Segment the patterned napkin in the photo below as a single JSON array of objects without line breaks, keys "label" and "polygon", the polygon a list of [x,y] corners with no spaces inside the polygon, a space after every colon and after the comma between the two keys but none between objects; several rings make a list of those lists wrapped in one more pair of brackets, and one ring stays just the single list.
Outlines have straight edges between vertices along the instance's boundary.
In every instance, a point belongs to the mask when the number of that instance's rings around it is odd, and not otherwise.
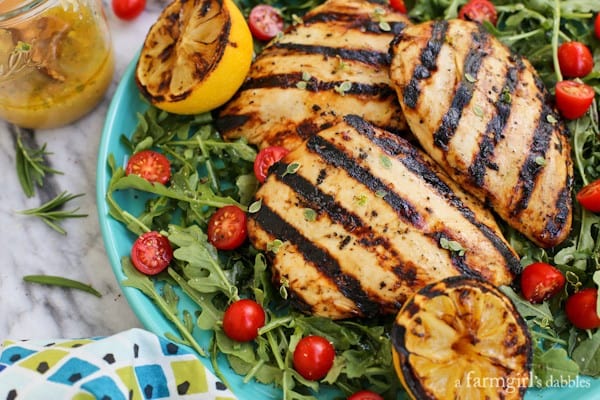
[{"label": "patterned napkin", "polygon": [[142,329],[132,329],[112,336],[71,340],[55,340],[5,341],[0,348],[0,399],[57,400],[67,399],[78,400],[124,400],[161,399],[204,400],[235,400],[235,396],[204,366],[197,356],[186,348]]}]

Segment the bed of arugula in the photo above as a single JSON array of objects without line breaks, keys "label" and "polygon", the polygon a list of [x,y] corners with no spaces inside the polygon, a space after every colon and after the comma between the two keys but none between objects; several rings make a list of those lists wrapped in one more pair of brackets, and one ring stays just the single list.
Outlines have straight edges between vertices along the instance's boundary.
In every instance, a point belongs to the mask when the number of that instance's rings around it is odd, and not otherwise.
[{"label": "bed of arugula", "polygon": [[[122,284],[137,288],[150,298],[179,331],[181,338],[172,338],[191,347],[200,354],[210,358],[217,374],[226,381],[217,364],[217,355],[226,356],[231,367],[246,379],[281,387],[283,399],[313,399],[321,384],[332,385],[346,394],[365,388],[381,393],[387,398],[396,398],[401,389],[392,366],[389,333],[392,319],[361,321],[336,321],[299,314],[288,308],[285,284],[280,291],[273,288],[264,255],[247,245],[233,252],[220,253],[208,243],[205,231],[208,219],[216,207],[234,203],[251,213],[260,205],[250,203],[258,184],[251,168],[257,150],[243,141],[223,142],[215,129],[210,113],[191,117],[172,115],[148,106],[133,134],[122,137],[122,142],[133,152],[150,147],[158,148],[172,159],[172,179],[168,186],[154,185],[134,176],[125,176],[123,168],[110,156],[111,179],[106,194],[111,216],[122,223],[135,235],[151,229],[164,232],[175,247],[175,261],[167,272],[154,279],[142,275],[133,268],[127,256],[121,260],[126,279]],[[556,48],[560,40],[579,40],[589,45],[595,57],[595,70],[584,79],[600,95],[600,41],[592,36],[593,17],[600,9],[598,0],[535,0],[518,3],[494,0],[500,15],[497,28],[488,24],[487,28],[516,52],[527,56],[550,89],[560,77],[556,72]],[[542,304],[533,305],[522,299],[514,289],[504,286],[503,291],[511,298],[527,321],[532,335],[538,344],[534,350],[532,385],[542,387],[556,381],[574,379],[577,375],[600,376],[600,331],[581,331],[570,325],[562,308],[568,292]],[[523,265],[542,259],[557,266],[566,274],[570,293],[580,287],[600,287],[600,216],[583,210],[575,204],[573,233],[562,245],[549,250],[540,249],[511,229],[503,226],[507,238],[521,256]],[[576,189],[600,177],[600,150],[598,106],[596,101],[586,117],[568,123],[572,138]],[[322,383],[304,380],[292,367],[290,350],[301,337],[308,334],[322,334],[334,343],[337,353],[334,366]],[[236,343],[226,337],[218,325],[228,302],[246,296],[254,298],[268,310],[267,321],[255,343]],[[454,18],[463,1],[425,0],[407,4],[414,21],[438,18]],[[122,190],[145,192],[145,209],[140,215],[133,215],[118,203],[113,193]],[[281,7],[287,22],[291,22],[304,12],[322,1],[318,0],[299,1],[291,0]],[[199,307],[193,310],[181,310],[178,306],[181,291]],[[210,343],[199,343],[193,334],[199,329],[212,333]],[[258,0],[237,0],[245,14]],[[279,244],[275,240],[271,250],[276,251]]]}]

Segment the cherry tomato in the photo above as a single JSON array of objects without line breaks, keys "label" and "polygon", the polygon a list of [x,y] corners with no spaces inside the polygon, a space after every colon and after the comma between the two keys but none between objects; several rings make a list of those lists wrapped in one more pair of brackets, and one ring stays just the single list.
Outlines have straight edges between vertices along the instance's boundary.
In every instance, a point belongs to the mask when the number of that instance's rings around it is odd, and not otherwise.
[{"label": "cherry tomato", "polygon": [[347,400],[384,400],[382,396],[374,392],[367,390],[362,390],[352,394],[349,398],[348,396]]},{"label": "cherry tomato", "polygon": [[258,335],[258,331],[265,323],[265,312],[261,305],[254,301],[249,299],[242,299],[231,304],[225,311],[223,319],[223,330],[228,337],[239,342],[245,342],[254,340]]},{"label": "cherry tomato", "polygon": [[569,80],[558,81],[555,87],[555,95],[556,105],[558,109],[565,118],[572,119],[576,119],[584,115],[588,110],[594,99],[595,93],[592,87],[586,84]]},{"label": "cherry tomato", "polygon": [[224,250],[232,250],[243,244],[247,237],[247,216],[245,212],[235,205],[228,205],[218,209],[211,217],[208,223],[207,233],[209,242],[214,245],[217,249]]},{"label": "cherry tomato", "polygon": [[565,306],[566,315],[573,325],[581,329],[592,329],[600,327],[600,317],[597,312],[597,306],[598,290],[595,288],[586,288],[570,296],[567,300]]},{"label": "cherry tomato", "polygon": [[141,177],[151,182],[157,182],[162,184],[166,184],[170,178],[171,173],[170,168],[170,163],[166,156],[161,153],[151,150],[143,150],[134,154],[129,159],[125,171],[127,175],[133,174]]},{"label": "cherry tomato", "polygon": [[561,271],[549,264],[542,262],[535,262],[526,267],[521,274],[521,288],[523,296],[531,303],[540,303],[551,298],[563,289],[565,282],[565,278]]},{"label": "cherry tomato", "polygon": [[488,21],[494,25],[496,25],[497,21],[497,11],[493,3],[487,0],[469,0],[465,5],[461,7],[458,15],[461,19],[478,22]]},{"label": "cherry tomato", "polygon": [[112,0],[112,8],[115,15],[119,18],[125,20],[132,20],[139,16],[145,8],[146,4],[146,0]]},{"label": "cherry tomato", "polygon": [[271,146],[265,148],[260,151],[255,159],[254,166],[254,172],[257,179],[262,183],[264,182],[268,173],[269,168],[274,164],[280,160],[290,151],[282,147],[276,146]]},{"label": "cherry tomato", "polygon": [[324,337],[315,335],[312,335],[301,338],[294,351],[293,358],[293,364],[296,371],[306,379],[315,381],[324,378],[332,367],[335,356],[335,350],[332,344]]},{"label": "cherry tomato", "polygon": [[596,39],[597,37],[600,41],[600,14],[599,12],[596,16],[595,21],[594,28]]},{"label": "cherry tomato", "polygon": [[267,41],[272,39],[283,30],[284,24],[283,18],[279,11],[273,6],[265,4],[261,4],[254,7],[250,12],[248,19],[249,28],[253,36],[257,39],[263,41]]},{"label": "cherry tomato", "polygon": [[592,71],[594,64],[592,53],[587,46],[580,42],[574,41],[561,44],[558,49],[557,54],[560,70],[563,75],[568,78],[580,78],[586,76]]},{"label": "cherry tomato", "polygon": [[390,6],[395,10],[402,13],[406,13],[407,11],[406,4],[405,6],[404,0],[389,0]]},{"label": "cherry tomato", "polygon": [[135,268],[141,272],[148,275],[156,275],[165,269],[169,264],[173,257],[173,251],[168,239],[156,231],[150,231],[139,236],[133,244],[131,252],[131,260]]},{"label": "cherry tomato", "polygon": [[579,203],[586,209],[593,212],[600,212],[600,179],[599,179],[586,185],[576,194],[576,198]]}]

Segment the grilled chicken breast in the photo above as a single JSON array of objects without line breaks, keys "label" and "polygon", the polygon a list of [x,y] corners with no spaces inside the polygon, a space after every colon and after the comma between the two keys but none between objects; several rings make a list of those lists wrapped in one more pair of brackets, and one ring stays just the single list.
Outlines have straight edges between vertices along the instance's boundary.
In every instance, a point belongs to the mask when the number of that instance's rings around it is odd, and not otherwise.
[{"label": "grilled chicken breast", "polygon": [[509,284],[520,268],[518,257],[504,239],[491,213],[473,196],[465,194],[434,161],[407,141],[389,132],[375,127],[356,115],[348,115],[339,123],[314,135],[272,167],[266,181],[257,191],[256,200],[261,202],[260,210],[249,215],[248,229],[250,240],[256,248],[267,252],[276,284],[285,285],[298,307],[307,312],[336,319],[352,317],[366,317],[395,312],[407,298],[424,285],[448,276],[466,275],[480,277],[496,285]]},{"label": "grilled chicken breast", "polygon": [[499,216],[538,245],[544,247],[557,245],[566,238],[570,231],[572,216],[571,194],[573,179],[571,152],[567,129],[551,105],[548,93],[529,61],[513,53],[477,23],[460,20],[432,21],[408,27],[392,42],[391,77],[406,118],[413,133],[428,154],[436,161],[465,189],[492,207]]},{"label": "grilled chicken breast", "polygon": [[251,67],[248,77],[236,95],[220,111],[216,124],[227,140],[242,137],[262,148],[271,145],[277,145],[292,149],[316,132],[337,122],[345,114],[358,114],[376,125],[397,133],[407,128],[389,77],[389,45],[394,36],[410,23],[405,15],[392,11],[385,2],[378,0],[330,0],[306,14],[301,23],[294,25],[281,37],[268,44],[258,56]]}]

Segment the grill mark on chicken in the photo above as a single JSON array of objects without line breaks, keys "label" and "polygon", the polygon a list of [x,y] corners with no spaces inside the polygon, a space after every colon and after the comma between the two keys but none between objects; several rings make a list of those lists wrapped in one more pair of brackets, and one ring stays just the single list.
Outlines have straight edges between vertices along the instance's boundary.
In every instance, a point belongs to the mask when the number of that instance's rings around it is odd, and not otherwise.
[{"label": "grill mark on chicken", "polygon": [[379,34],[386,33],[400,34],[407,25],[403,22],[388,22],[389,28],[390,29],[382,30],[380,23],[371,19],[367,16],[362,17],[355,14],[351,14],[339,12],[322,12],[307,17],[303,20],[304,26],[319,23],[341,22],[348,23],[349,29],[361,29],[361,31]]},{"label": "grill mark on chicken", "polygon": [[342,294],[346,297],[353,300],[363,315],[375,315],[381,313],[381,308],[379,304],[370,300],[369,296],[362,288],[360,281],[350,275],[343,272],[337,260],[332,257],[330,253],[308,239],[292,225],[287,222],[271,209],[267,205],[263,204],[258,212],[253,214],[253,219],[267,231],[276,238],[284,242],[288,242],[297,248],[307,262],[311,263],[324,275],[331,279]]},{"label": "grill mark on chicken", "polygon": [[279,88],[283,89],[294,88],[298,88],[302,83],[302,89],[313,92],[337,90],[344,83],[349,84],[348,88],[344,88],[344,94],[349,95],[365,95],[376,98],[385,99],[395,96],[395,91],[388,85],[382,83],[378,84],[373,84],[354,82],[330,81],[320,81],[312,77],[306,80],[301,71],[287,74],[275,74],[254,78],[247,79],[245,83],[242,85],[241,90],[248,90],[262,88]]},{"label": "grill mark on chicken", "polygon": [[[479,221],[473,211],[462,202],[448,185],[444,182],[430,169],[419,155],[415,148],[404,145],[399,141],[380,137],[376,135],[372,127],[359,117],[353,116],[346,116],[345,121],[356,129],[360,133],[368,138],[384,152],[392,156],[400,154],[405,154],[408,156],[398,158],[408,170],[420,178],[443,197],[455,208],[491,242],[501,255],[505,258],[510,269],[515,274],[520,271],[520,263],[518,259],[504,241],[489,227]],[[465,265],[462,259],[457,257],[453,253],[453,262],[463,273],[480,276]],[[453,238],[446,237],[451,241]]]},{"label": "grill mark on chicken", "polygon": [[359,234],[370,229],[358,215],[340,205],[333,196],[324,193],[317,187],[299,174],[291,174],[287,173],[288,164],[282,162],[278,162],[272,166],[268,173],[274,173],[278,180],[288,186],[297,194],[309,203],[308,206],[316,211],[322,212],[326,212],[333,221],[343,226],[346,231]]},{"label": "grill mark on chicken", "polygon": [[448,144],[454,135],[461,119],[463,111],[468,105],[472,98],[477,76],[483,60],[487,55],[487,51],[483,50],[488,47],[488,40],[489,35],[485,32],[483,26],[479,24],[479,29],[472,34],[472,40],[471,47],[464,61],[464,73],[447,112],[442,118],[441,125],[434,134],[434,144],[444,150],[448,150]]},{"label": "grill mark on chicken", "polygon": [[495,108],[496,112],[487,125],[479,147],[479,151],[468,168],[469,174],[474,185],[478,187],[483,187],[487,169],[499,170],[498,164],[492,161],[494,153],[495,147],[504,136],[503,133],[512,110],[511,104],[510,100],[516,89],[520,72],[525,68],[521,58],[515,55],[515,65],[510,66],[507,70],[505,81],[499,96],[495,103]]},{"label": "grill mark on chicken", "polygon": [[350,176],[370,189],[373,193],[382,192],[386,192],[384,198],[389,205],[397,212],[400,217],[408,223],[416,227],[421,228],[424,222],[422,217],[411,204],[397,194],[389,191],[387,185],[378,178],[373,175],[366,169],[358,165],[355,160],[345,154],[329,142],[318,136],[313,136],[306,143],[307,149],[319,155],[323,160],[329,164],[339,168],[343,168]]},{"label": "grill mark on chicken", "polygon": [[275,48],[289,50],[300,53],[311,54],[320,54],[327,58],[328,57],[339,57],[343,60],[360,62],[378,67],[390,65],[390,54],[382,52],[359,49],[340,48],[318,45],[284,42],[277,42],[272,45]]},{"label": "grill mark on chicken", "polygon": [[[431,36],[426,45],[422,50],[420,56],[420,64],[416,66],[412,76],[408,84],[404,89],[403,94],[403,99],[406,105],[411,108],[416,108],[420,92],[419,81],[430,77],[432,72],[437,70],[437,58],[444,42],[448,26],[448,21],[444,20],[434,22],[431,31]],[[400,39],[402,35],[398,35],[391,45],[393,47],[395,41]]]},{"label": "grill mark on chicken", "polygon": [[[382,246],[392,259],[401,259],[402,257],[394,247],[388,237],[383,236],[374,231],[360,216],[340,204],[335,197],[323,192],[311,182],[298,174],[286,174],[288,164],[281,162],[275,164],[269,172],[275,175],[278,181],[282,182],[294,191],[302,200],[307,202],[308,207],[319,213],[326,213],[330,220],[341,225],[348,234],[341,240],[339,247],[340,251],[352,241],[352,235],[361,246],[369,251],[374,251],[376,246]],[[403,261],[399,265],[391,268],[396,275],[408,285],[414,284],[417,277],[416,266],[412,263]],[[462,269],[457,268],[460,272]]]},{"label": "grill mark on chicken", "polygon": [[554,128],[547,120],[549,115],[553,115],[552,111],[546,103],[543,103],[541,111],[538,119],[538,123],[534,133],[532,142],[526,159],[521,167],[517,184],[517,191],[520,192],[520,196],[514,207],[511,211],[512,216],[516,216],[528,207],[529,201],[536,185],[536,179],[543,168],[543,162],[538,162],[539,159],[544,160],[550,143]]},{"label": "grill mark on chicken", "polygon": [[569,217],[570,213],[569,205],[572,201],[571,196],[572,187],[573,183],[573,179],[569,179],[564,189],[560,193],[556,201],[556,209],[560,211],[552,218],[550,218],[544,228],[544,232],[548,234],[546,235],[553,240],[560,236],[561,233],[564,228],[565,224]]}]

